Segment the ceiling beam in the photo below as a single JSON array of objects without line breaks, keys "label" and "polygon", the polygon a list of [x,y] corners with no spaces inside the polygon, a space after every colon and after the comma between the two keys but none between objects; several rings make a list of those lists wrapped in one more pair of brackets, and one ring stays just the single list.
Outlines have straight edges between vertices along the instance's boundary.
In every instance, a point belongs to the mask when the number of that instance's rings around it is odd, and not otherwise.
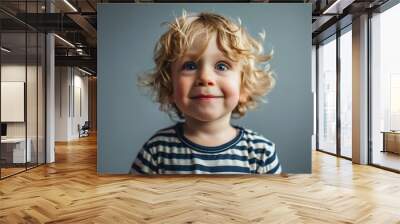
[{"label": "ceiling beam", "polygon": [[87,67],[94,71],[96,71],[97,61],[96,63],[96,58],[95,58],[88,56],[55,56],[55,65],[58,66],[78,66]]},{"label": "ceiling beam", "polygon": [[67,14],[67,16],[83,29],[84,32],[91,38],[87,38],[87,40],[90,44],[92,46],[96,46],[97,38],[97,30],[87,21],[88,20],[78,13],[77,14],[73,13],[74,14]]}]

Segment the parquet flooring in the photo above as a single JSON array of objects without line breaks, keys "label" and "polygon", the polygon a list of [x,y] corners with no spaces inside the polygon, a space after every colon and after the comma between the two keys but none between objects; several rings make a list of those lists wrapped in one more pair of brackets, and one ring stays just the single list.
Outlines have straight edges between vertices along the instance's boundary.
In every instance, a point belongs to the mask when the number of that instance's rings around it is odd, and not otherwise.
[{"label": "parquet flooring", "polygon": [[2,167],[1,170],[1,174],[2,176],[0,177],[6,177],[17,173],[25,170],[25,167],[21,168],[23,167],[19,168],[21,167],[15,168],[8,168],[8,167],[6,168]]},{"label": "parquet flooring", "polygon": [[376,147],[373,156],[373,161],[374,163],[382,166],[391,168],[396,170],[400,170],[400,154],[398,154],[390,152],[382,152],[379,150],[377,150]]},{"label": "parquet flooring", "polygon": [[122,175],[114,175],[98,176],[96,172],[96,140],[94,136],[77,141],[56,145],[56,163],[42,166],[0,181],[0,223],[212,223],[363,223],[400,223],[400,175],[369,166],[354,165],[349,161],[318,152],[313,152],[313,174],[277,176],[170,176],[142,177]]}]

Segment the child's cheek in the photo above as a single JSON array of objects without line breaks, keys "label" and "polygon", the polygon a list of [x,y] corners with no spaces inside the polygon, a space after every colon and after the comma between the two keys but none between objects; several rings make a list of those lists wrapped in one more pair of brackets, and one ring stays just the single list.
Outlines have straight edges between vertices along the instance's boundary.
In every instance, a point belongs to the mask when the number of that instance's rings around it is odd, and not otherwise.
[{"label": "child's cheek", "polygon": [[180,79],[176,80],[174,88],[174,95],[175,101],[182,102],[184,102],[187,97],[189,97],[189,93],[190,87],[188,84],[188,81],[184,79]]},{"label": "child's cheek", "polygon": [[235,78],[236,79],[231,79],[229,83],[228,82],[226,88],[227,93],[232,99],[236,100],[237,99],[238,101],[240,94],[240,80]]}]

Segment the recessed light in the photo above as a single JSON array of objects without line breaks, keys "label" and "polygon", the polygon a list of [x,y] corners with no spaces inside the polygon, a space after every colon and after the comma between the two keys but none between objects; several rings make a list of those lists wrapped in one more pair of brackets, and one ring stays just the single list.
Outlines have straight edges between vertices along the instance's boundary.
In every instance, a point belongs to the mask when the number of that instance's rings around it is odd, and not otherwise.
[{"label": "recessed light", "polygon": [[3,51],[7,53],[10,53],[12,51],[4,47],[1,47],[1,51]]},{"label": "recessed light", "polygon": [[78,12],[78,10],[69,2],[67,1],[69,0],[64,0],[64,1],[73,11]]},{"label": "recessed light", "polygon": [[92,74],[87,71],[82,69],[78,67],[78,71],[79,70],[84,73],[90,76],[92,76]]},{"label": "recessed light", "polygon": [[75,48],[75,45],[74,45],[65,39],[60,36],[56,34],[53,35],[68,45],[74,48]]}]

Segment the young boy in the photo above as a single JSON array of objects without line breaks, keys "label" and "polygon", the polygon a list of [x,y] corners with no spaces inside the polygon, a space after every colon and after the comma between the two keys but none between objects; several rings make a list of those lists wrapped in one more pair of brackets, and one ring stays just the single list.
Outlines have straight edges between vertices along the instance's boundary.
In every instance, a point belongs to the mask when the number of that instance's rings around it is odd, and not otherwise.
[{"label": "young boy", "polygon": [[281,173],[281,166],[273,143],[264,137],[251,130],[229,124],[231,117],[242,117],[250,108],[254,108],[274,85],[274,80],[269,69],[259,68],[259,64],[267,62],[271,55],[263,55],[263,46],[248,34],[241,25],[236,24],[224,17],[213,13],[201,13],[197,15],[188,15],[184,12],[182,16],[169,25],[169,30],[162,35],[156,46],[154,59],[156,67],[152,73],[141,79],[142,85],[150,87],[154,94],[154,99],[160,103],[160,109],[167,112],[171,115],[177,115],[182,121],[173,126],[157,131],[143,146],[131,168],[131,173],[150,174],[275,174]]}]

